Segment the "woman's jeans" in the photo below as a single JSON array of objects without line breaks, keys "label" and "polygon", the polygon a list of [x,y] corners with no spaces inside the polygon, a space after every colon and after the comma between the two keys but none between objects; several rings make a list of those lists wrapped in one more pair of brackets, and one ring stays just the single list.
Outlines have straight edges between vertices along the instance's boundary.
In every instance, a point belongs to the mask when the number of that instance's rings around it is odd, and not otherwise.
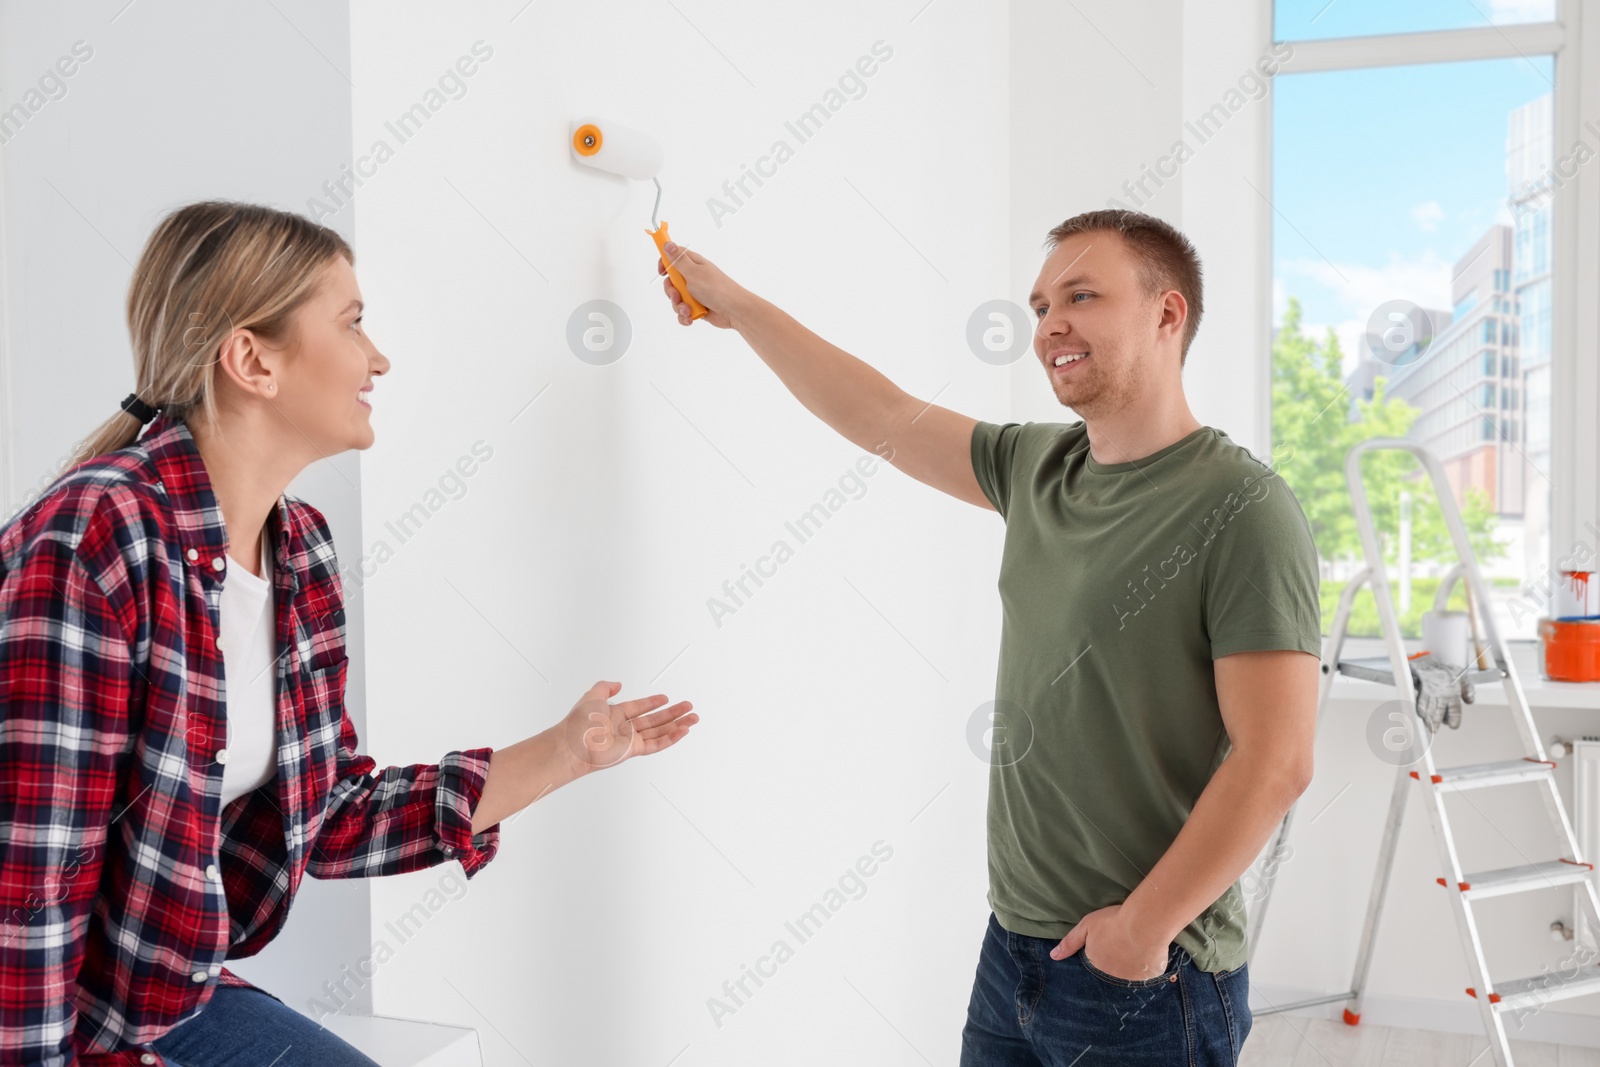
[{"label": "woman's jeans", "polygon": [[256,989],[218,986],[201,1012],[150,1044],[172,1067],[329,1067],[375,1067],[379,1065],[339,1037],[267,993]]},{"label": "woman's jeans", "polygon": [[1202,972],[1176,943],[1169,945],[1168,969],[1159,977],[1135,981],[1118,978],[1092,968],[1082,950],[1058,962],[1048,955],[1058,941],[1007,932],[991,913],[981,952],[963,1036],[961,1067],[1080,1067],[1138,1065],[1198,1067],[1233,1067],[1253,1021],[1249,1010],[1247,966],[1221,973]]}]

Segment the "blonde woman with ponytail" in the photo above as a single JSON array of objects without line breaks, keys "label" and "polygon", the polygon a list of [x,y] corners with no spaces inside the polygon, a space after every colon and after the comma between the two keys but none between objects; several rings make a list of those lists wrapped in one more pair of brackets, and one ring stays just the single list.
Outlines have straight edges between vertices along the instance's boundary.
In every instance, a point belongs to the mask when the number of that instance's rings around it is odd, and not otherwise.
[{"label": "blonde woman with ponytail", "polygon": [[497,853],[500,821],[580,775],[674,745],[699,717],[660,694],[612,705],[619,683],[598,681],[556,725],[501,750],[479,747],[447,752],[437,764],[382,767],[363,753],[344,706],[345,620],[334,547],[321,513],[285,489],[310,462],[373,444],[369,391],[391,366],[366,332],[350,246],[337,234],[298,215],[260,206],[210,200],[178,209],[160,222],[138,261],[127,300],[136,389],[80,447],[72,467],[0,531],[0,1064],[370,1065],[363,1054],[223,966],[261,950],[281,929],[301,878],[366,877],[412,871],[457,859],[469,879]]}]

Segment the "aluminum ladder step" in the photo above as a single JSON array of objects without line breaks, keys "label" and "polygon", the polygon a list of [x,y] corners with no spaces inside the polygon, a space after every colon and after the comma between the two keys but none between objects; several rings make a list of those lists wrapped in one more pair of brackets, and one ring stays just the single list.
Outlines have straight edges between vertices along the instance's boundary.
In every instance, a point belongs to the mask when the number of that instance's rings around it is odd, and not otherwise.
[{"label": "aluminum ladder step", "polygon": [[[1524,757],[1516,760],[1492,762],[1438,769],[1431,779],[1433,783],[1447,790],[1456,791],[1542,780],[1555,770],[1556,764],[1552,761]],[[1419,772],[1411,771],[1411,777],[1421,780]]]},{"label": "aluminum ladder step", "polygon": [[[1496,991],[1490,994],[1489,998],[1495,1011],[1500,1013],[1537,1007],[1553,1001],[1600,993],[1600,965],[1587,964],[1579,967],[1571,977],[1559,972],[1548,972],[1535,976],[1501,983]],[[1478,994],[1471,986],[1466,991],[1475,998]]]},{"label": "aluminum ladder step", "polygon": [[[1468,900],[1481,899],[1579,883],[1585,880],[1593,869],[1593,864],[1565,859],[1541,862],[1466,874],[1458,888]],[[1448,887],[1448,881],[1442,877],[1435,880],[1441,885]]]}]

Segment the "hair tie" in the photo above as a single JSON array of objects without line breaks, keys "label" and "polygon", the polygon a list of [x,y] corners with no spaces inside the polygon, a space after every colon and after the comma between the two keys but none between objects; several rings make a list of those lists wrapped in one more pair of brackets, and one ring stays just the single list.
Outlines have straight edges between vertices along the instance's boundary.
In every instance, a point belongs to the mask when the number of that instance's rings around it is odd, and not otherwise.
[{"label": "hair tie", "polygon": [[131,393],[120,404],[121,409],[137,418],[143,424],[148,422],[156,416],[158,409],[142,401],[136,393]]}]

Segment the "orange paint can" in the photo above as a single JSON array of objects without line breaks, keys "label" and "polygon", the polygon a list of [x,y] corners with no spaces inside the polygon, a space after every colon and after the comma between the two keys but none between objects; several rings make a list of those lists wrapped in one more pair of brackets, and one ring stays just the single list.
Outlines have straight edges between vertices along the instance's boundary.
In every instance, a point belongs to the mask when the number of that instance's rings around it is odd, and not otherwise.
[{"label": "orange paint can", "polygon": [[1541,659],[1545,676],[1553,681],[1576,682],[1589,682],[1600,681],[1600,617],[1569,619],[1540,618],[1538,626],[1541,646]]}]

